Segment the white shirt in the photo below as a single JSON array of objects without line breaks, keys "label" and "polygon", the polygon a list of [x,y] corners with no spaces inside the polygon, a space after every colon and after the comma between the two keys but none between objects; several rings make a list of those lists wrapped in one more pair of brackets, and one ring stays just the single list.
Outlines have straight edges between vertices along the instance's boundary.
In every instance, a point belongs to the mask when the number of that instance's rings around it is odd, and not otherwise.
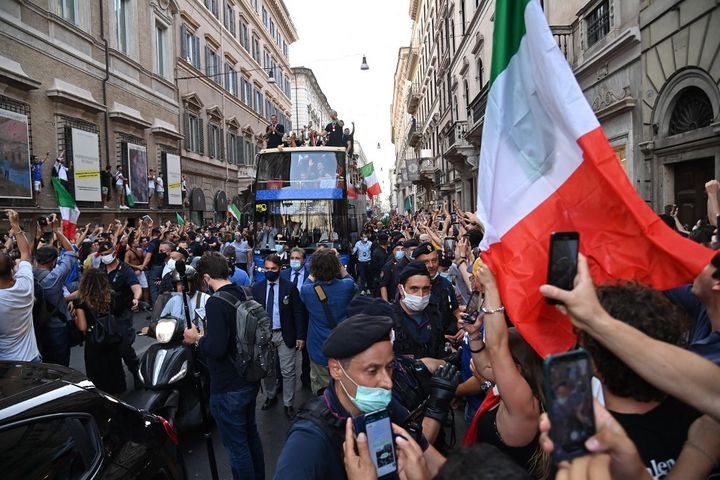
[{"label": "white shirt", "polygon": [[[274,298],[272,301],[274,304],[273,308],[272,329],[277,329],[281,328],[280,315],[280,310],[279,293],[280,287],[279,280],[273,283],[274,289]],[[271,281],[270,283],[268,280],[266,288],[266,311],[268,310],[267,306],[271,300],[269,297]]]},{"label": "white shirt", "polygon": [[147,182],[148,186],[148,188],[150,191],[154,191],[155,189],[155,182],[154,178],[150,177],[149,177]]},{"label": "white shirt", "polygon": [[[170,299],[166,304],[161,313],[161,317],[168,315],[170,315],[177,319],[185,321],[185,315],[182,294],[173,294]],[[188,298],[188,305],[192,322],[194,321],[197,315],[196,309],[198,310],[202,317],[204,317],[205,305],[210,296],[204,292],[197,291],[193,296]],[[199,304],[198,303],[198,295],[200,295]]]},{"label": "white shirt", "polygon": [[156,189],[156,191],[162,193],[164,193],[164,183],[163,179],[159,176],[155,179]]},{"label": "white shirt", "polygon": [[372,242],[369,241],[363,242],[361,240],[356,242],[355,247],[354,245],[353,253],[358,253],[358,262],[369,262],[371,259],[371,252]]},{"label": "white shirt", "polygon": [[15,283],[12,287],[0,290],[0,360],[23,361],[31,361],[39,355],[33,324],[32,312],[34,300],[34,283],[32,267],[28,261],[21,261],[15,276]]},{"label": "white shirt", "polygon": [[117,171],[115,176],[116,180],[116,186],[123,186],[124,184],[124,178],[121,172],[119,171]]},{"label": "white shirt", "polygon": [[68,180],[68,176],[67,174],[68,170],[66,166],[59,162],[56,162],[56,169],[58,174],[58,178],[61,180],[67,181]]}]

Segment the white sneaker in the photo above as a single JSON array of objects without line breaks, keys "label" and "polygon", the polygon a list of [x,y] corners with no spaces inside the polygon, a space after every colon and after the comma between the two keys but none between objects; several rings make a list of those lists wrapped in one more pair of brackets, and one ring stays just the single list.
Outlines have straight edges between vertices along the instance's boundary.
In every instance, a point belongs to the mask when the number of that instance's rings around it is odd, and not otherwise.
[{"label": "white sneaker", "polygon": [[108,209],[110,208],[106,205],[104,205],[103,207],[104,209]]}]

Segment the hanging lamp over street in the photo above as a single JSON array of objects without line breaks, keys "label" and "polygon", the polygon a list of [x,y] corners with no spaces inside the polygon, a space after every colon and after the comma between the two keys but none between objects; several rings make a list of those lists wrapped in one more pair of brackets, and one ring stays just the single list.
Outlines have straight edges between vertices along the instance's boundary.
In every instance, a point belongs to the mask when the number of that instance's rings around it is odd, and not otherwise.
[{"label": "hanging lamp over street", "polygon": [[369,70],[369,67],[367,63],[366,57],[367,56],[363,55],[360,69],[364,71]]}]

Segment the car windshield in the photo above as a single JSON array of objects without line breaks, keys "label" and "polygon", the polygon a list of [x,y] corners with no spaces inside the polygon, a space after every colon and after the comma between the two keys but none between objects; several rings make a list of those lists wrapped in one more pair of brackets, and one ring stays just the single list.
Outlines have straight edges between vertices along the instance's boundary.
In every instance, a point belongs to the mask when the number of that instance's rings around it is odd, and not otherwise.
[{"label": "car windshield", "polygon": [[[256,204],[256,219],[264,225],[271,223],[270,231],[275,230],[273,234],[292,244],[305,248],[315,247],[321,243],[333,243],[342,241],[347,236],[346,227],[340,212],[336,211],[338,200],[316,200],[292,200],[261,202]],[[259,226],[258,231],[262,232]]]}]

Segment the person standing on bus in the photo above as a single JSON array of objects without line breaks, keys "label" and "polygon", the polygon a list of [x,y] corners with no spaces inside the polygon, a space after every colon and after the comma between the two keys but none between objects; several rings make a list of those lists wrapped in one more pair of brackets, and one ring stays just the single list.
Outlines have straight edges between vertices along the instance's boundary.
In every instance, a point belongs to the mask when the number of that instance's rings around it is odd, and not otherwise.
[{"label": "person standing on bus", "polygon": [[277,116],[272,114],[271,118],[271,122],[266,128],[266,148],[276,148],[283,143],[283,135],[285,132],[284,125],[277,122]]},{"label": "person standing on bus", "polygon": [[327,133],[327,141],[325,142],[325,146],[339,147],[343,147],[343,125],[341,121],[337,119],[337,112],[333,110],[330,113],[332,121],[324,128]]}]

